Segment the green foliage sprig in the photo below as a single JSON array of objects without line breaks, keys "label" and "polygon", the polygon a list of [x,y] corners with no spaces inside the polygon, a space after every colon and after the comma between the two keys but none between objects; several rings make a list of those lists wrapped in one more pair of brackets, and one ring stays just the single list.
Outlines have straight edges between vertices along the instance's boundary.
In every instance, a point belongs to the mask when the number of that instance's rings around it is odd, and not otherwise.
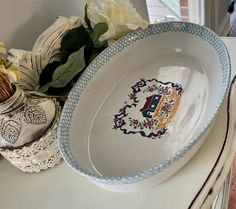
[{"label": "green foliage sprig", "polygon": [[[94,58],[105,49],[108,45],[106,41],[102,42],[99,41],[99,37],[107,31],[108,27],[107,23],[99,23],[95,25],[92,30],[90,22],[87,16],[87,4],[85,7],[85,17],[84,17],[87,27],[83,25],[72,29],[67,32],[63,37],[61,42],[60,55],[60,63],[49,64],[46,68],[51,68],[47,73],[45,68],[42,73],[40,79],[40,86],[39,91],[47,94],[52,96],[57,96],[59,95],[66,96],[78,78],[85,69]],[[45,83],[45,79],[47,82]]]}]

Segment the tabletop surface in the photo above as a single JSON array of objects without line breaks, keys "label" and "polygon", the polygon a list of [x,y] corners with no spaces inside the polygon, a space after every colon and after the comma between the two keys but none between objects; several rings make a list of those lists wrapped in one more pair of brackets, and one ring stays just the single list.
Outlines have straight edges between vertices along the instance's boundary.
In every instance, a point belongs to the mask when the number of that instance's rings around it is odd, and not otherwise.
[{"label": "tabletop surface", "polygon": [[[13,166],[3,158],[0,159],[0,208],[5,209],[17,209],[21,208],[28,209],[63,209],[67,208],[74,209],[135,209],[142,209],[147,207],[151,209],[163,208],[168,209],[180,209],[188,208],[198,193],[214,165],[221,149],[224,139],[224,134],[216,131],[211,131],[210,135],[195,156],[185,166],[169,179],[156,187],[146,191],[131,193],[116,193],[103,190],[87,180],[86,178],[79,175],[74,172],[63,162],[55,167],[39,173],[35,173],[31,174],[22,172]],[[236,38],[222,38],[226,45],[230,54],[232,66],[232,78],[236,73],[236,61],[232,58],[236,57]],[[221,112],[218,118],[224,117],[224,113]],[[216,122],[215,126],[220,123]]]}]

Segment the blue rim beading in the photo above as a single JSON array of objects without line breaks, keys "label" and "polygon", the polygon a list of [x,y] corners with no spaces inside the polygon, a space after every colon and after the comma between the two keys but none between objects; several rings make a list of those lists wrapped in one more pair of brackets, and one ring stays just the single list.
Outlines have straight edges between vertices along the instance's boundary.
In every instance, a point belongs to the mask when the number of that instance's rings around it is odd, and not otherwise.
[{"label": "blue rim beading", "polygon": [[[193,23],[175,22],[170,22],[168,23],[161,23],[154,25],[149,25],[145,30],[139,29],[129,34],[106,49],[90,64],[81,76],[76,84],[71,91],[63,109],[57,133],[57,136],[59,143],[60,150],[64,159],[70,167],[79,173],[90,178],[95,181],[106,184],[114,185],[134,183],[140,181],[164,171],[166,169],[174,162],[180,159],[198,142],[202,135],[213,121],[218,111],[227,92],[229,85],[231,68],[229,54],[222,40],[216,34],[205,27]],[[184,32],[201,38],[213,47],[217,52],[222,70],[223,83],[220,85],[222,86],[217,106],[208,121],[206,126],[199,131],[199,135],[195,137],[187,144],[181,148],[170,157],[158,164],[146,170],[128,176],[112,177],[103,177],[94,175],[83,170],[74,159],[70,150],[69,141],[69,131],[74,109],[79,100],[80,95],[86,85],[93,76],[107,61],[128,46],[146,37],[153,35],[161,34],[167,32]]]}]

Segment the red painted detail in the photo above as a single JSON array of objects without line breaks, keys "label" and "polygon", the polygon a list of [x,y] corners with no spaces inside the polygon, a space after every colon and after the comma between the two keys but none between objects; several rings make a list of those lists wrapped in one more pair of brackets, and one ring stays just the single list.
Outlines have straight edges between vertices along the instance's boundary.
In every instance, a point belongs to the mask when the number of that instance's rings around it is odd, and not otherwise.
[{"label": "red painted detail", "polygon": [[147,96],[146,101],[142,109],[139,110],[142,111],[143,111],[148,108],[153,97],[153,95],[148,97]]}]

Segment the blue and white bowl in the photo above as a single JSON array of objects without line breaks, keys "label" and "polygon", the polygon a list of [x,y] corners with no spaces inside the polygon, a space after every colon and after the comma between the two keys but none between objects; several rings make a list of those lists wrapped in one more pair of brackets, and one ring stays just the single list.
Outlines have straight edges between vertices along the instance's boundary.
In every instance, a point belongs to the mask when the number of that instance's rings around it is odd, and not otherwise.
[{"label": "blue and white bowl", "polygon": [[104,188],[114,191],[135,191],[151,187],[163,181],[172,175],[188,161],[200,147],[206,137],[223,101],[228,89],[230,78],[230,59],[226,48],[222,41],[215,33],[204,27],[196,24],[179,22],[171,22],[151,25],[144,30],[138,30],[129,34],[106,49],[89,65],[72,90],[63,109],[58,131],[58,138],[61,152],[65,161],[74,171],[87,177],[92,181]]}]

